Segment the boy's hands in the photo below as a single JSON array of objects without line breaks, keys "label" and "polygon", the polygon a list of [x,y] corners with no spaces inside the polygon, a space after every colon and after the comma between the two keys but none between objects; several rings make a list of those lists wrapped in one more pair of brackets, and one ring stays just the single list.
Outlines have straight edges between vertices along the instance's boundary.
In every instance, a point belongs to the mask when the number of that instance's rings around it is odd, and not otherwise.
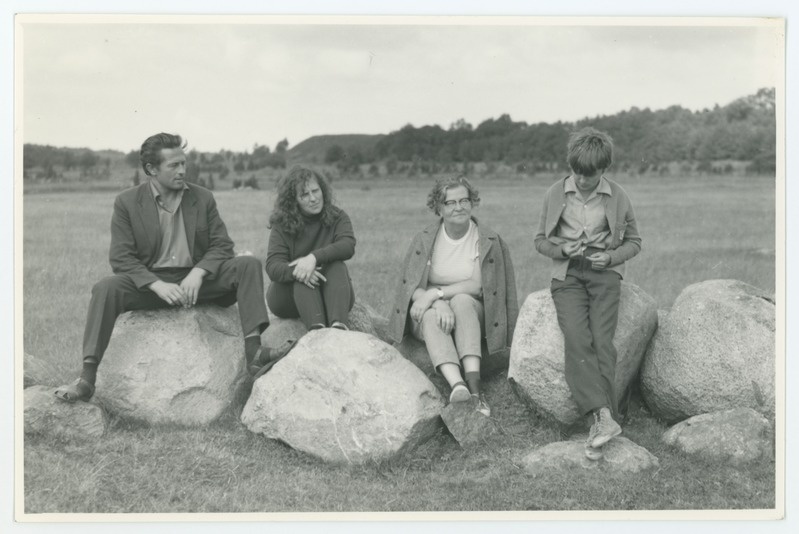
[{"label": "boy's hands", "polygon": [[610,255],[605,252],[597,252],[585,258],[590,261],[591,261],[593,270],[603,270],[609,266],[610,262]]},{"label": "boy's hands", "polygon": [[561,244],[561,250],[564,257],[568,257],[570,258],[580,254],[583,244],[579,241],[575,242],[572,242]]}]

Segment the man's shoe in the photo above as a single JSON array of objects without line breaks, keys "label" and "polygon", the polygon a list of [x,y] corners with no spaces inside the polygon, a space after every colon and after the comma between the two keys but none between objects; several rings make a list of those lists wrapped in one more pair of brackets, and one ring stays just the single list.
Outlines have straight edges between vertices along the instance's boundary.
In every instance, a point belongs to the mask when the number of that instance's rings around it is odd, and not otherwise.
[{"label": "man's shoe", "polygon": [[606,406],[600,409],[598,414],[594,412],[595,421],[594,425],[597,427],[595,435],[590,444],[594,448],[599,448],[609,441],[613,438],[621,434],[622,430],[619,424],[613,419],[610,411]]},{"label": "man's shoe", "polygon": [[471,395],[472,399],[476,401],[476,410],[487,417],[490,417],[491,413],[491,409],[486,400],[485,394],[481,392],[479,395],[475,394]]},{"label": "man's shoe", "polygon": [[95,390],[95,386],[82,378],[78,378],[74,383],[58,387],[54,393],[57,398],[63,401],[73,403],[79,401],[88,401],[93,395]]},{"label": "man's shoe", "polygon": [[461,381],[455,384],[452,389],[451,393],[449,397],[449,402],[452,403],[465,402],[471,400],[471,395],[465,383]]},{"label": "man's shoe", "polygon": [[262,345],[257,351],[248,367],[248,372],[253,379],[258,378],[271,369],[274,364],[281,359],[296,346],[297,341],[293,340],[288,340],[282,349],[271,349]]}]

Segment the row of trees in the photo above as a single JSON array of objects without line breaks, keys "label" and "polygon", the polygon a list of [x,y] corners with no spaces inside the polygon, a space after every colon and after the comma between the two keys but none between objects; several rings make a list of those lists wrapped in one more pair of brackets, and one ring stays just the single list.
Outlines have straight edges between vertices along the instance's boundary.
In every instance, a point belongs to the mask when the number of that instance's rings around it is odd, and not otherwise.
[{"label": "row of trees", "polygon": [[352,172],[367,164],[392,161],[449,167],[454,163],[500,162],[513,167],[531,170],[562,170],[565,166],[565,147],[571,131],[590,125],[610,133],[615,142],[616,168],[645,172],[668,162],[696,162],[698,168],[710,168],[713,161],[732,160],[751,162],[751,169],[760,172],[774,172],[776,160],[776,133],[775,92],[773,88],[763,88],[755,94],[737,100],[726,106],[694,112],[676,105],[659,111],[635,108],[612,115],[587,118],[573,123],[565,122],[528,124],[514,121],[506,114],[483,121],[476,127],[461,119],[455,122],[446,130],[437,125],[416,127],[410,124],[381,138],[372,150],[334,145],[327,150],[324,162],[337,166],[341,172]]},{"label": "row of trees", "polygon": [[[411,176],[455,171],[469,173],[477,166],[491,171],[501,166],[523,173],[563,171],[565,167],[565,148],[570,131],[589,125],[611,133],[615,141],[614,168],[630,172],[665,172],[676,165],[683,172],[728,172],[743,161],[754,172],[774,172],[776,164],[776,132],[775,89],[765,87],[755,94],[738,99],[727,105],[694,112],[678,106],[656,111],[635,108],[612,115],[604,115],[573,122],[539,123],[531,124],[512,120],[508,114],[486,120],[474,127],[463,119],[453,122],[447,130],[437,125],[416,127],[410,124],[384,136],[323,136],[306,140],[298,151],[305,163],[322,162],[344,175],[391,176]],[[127,153],[25,144],[23,158],[25,179],[53,181],[109,179],[123,171],[136,182],[141,180],[138,149]],[[233,180],[233,186],[257,188],[256,174],[264,176],[286,168],[290,155],[288,139],[282,139],[272,151],[267,145],[254,144],[252,151],[236,152],[225,150],[209,153],[192,150],[188,151],[187,180],[214,189],[216,180]]]}]

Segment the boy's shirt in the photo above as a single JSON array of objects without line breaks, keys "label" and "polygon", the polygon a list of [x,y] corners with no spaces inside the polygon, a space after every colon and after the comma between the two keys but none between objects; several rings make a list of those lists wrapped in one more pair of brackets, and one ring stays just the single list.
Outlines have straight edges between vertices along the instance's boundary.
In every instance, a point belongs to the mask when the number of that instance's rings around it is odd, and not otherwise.
[{"label": "boy's shirt", "polygon": [[605,204],[608,197],[612,196],[610,185],[603,175],[594,191],[585,199],[577,188],[573,176],[569,176],[564,182],[565,206],[559,221],[554,235],[551,239],[554,243],[559,244],[570,242],[583,242],[582,253],[587,246],[603,250],[607,248],[611,234],[605,212]]}]

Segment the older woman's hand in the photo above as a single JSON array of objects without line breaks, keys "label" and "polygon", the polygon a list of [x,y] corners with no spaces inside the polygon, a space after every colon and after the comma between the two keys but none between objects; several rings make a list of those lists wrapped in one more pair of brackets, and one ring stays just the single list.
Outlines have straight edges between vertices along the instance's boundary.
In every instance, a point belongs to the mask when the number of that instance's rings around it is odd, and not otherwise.
[{"label": "older woman's hand", "polygon": [[309,255],[299,258],[298,258],[289,263],[289,266],[294,267],[293,275],[296,280],[309,286],[316,270],[316,257],[312,254],[307,254]]},{"label": "older woman's hand", "polygon": [[443,300],[438,300],[433,303],[432,307],[436,313],[436,320],[439,327],[445,334],[450,334],[455,325],[455,316],[448,302]]}]

